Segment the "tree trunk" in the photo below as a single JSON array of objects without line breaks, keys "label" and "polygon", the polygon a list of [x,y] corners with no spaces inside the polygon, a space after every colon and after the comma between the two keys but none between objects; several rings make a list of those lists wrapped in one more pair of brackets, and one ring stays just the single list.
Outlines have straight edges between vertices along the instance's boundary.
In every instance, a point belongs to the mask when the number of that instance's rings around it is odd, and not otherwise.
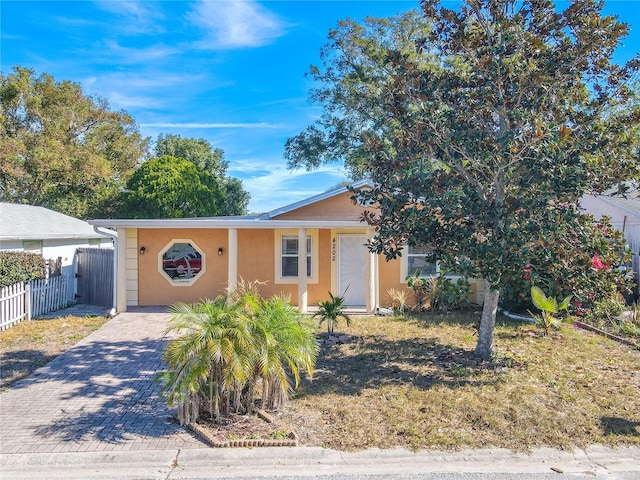
[{"label": "tree trunk", "polygon": [[484,302],[479,331],[477,345],[475,351],[475,355],[485,360],[489,360],[493,352],[493,340],[496,315],[500,294],[500,290],[495,290],[488,286],[484,295]]}]

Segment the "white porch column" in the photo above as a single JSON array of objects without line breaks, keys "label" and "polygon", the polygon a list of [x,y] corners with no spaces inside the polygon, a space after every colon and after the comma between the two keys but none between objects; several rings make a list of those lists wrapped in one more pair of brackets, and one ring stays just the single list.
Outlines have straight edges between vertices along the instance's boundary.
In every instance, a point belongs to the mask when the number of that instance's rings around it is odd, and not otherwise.
[{"label": "white porch column", "polygon": [[307,277],[308,274],[307,269],[307,233],[306,229],[299,229],[298,234],[298,308],[301,313],[307,313],[308,302]]},{"label": "white porch column", "polygon": [[237,262],[238,258],[237,237],[237,229],[233,228],[229,228],[228,231],[228,288],[230,292],[236,289],[238,278]]},{"label": "white porch column", "polygon": [[[377,254],[367,251],[367,259],[365,276],[367,284],[366,308],[368,313],[373,313],[376,307],[377,280],[376,255]],[[370,229],[367,233],[367,241],[372,238],[373,233]]]},{"label": "white porch column", "polygon": [[[117,261],[116,292],[116,309],[119,313],[127,311],[127,228],[118,228],[117,231],[118,237],[117,254],[116,263]],[[136,256],[136,268],[138,268],[137,255]]]}]

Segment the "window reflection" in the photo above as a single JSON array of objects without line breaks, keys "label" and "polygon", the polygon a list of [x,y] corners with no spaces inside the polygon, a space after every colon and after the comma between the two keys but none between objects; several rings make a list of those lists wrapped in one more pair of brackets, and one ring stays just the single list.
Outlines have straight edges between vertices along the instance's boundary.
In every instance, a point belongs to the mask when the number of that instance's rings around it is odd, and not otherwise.
[{"label": "window reflection", "polygon": [[184,280],[189,280],[197,276],[200,272],[202,268],[202,254],[194,248],[190,243],[174,243],[163,255],[163,270],[172,280],[178,282]]}]

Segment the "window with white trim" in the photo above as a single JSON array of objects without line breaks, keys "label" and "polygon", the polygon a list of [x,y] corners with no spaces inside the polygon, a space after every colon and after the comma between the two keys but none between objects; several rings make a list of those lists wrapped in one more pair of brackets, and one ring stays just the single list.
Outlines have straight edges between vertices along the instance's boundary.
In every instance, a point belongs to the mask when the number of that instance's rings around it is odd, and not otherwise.
[{"label": "window with white trim", "polygon": [[[281,240],[281,277],[286,278],[298,277],[298,244],[299,240],[297,236],[282,235]],[[311,236],[307,236],[306,248],[307,252],[306,256],[307,266],[307,277],[312,277],[312,241]]]},{"label": "window with white trim", "polygon": [[439,271],[439,264],[427,260],[428,255],[431,253],[429,248],[424,246],[414,246],[408,245],[406,257],[407,265],[407,275],[413,275],[417,270],[420,277],[424,277],[436,275]]}]

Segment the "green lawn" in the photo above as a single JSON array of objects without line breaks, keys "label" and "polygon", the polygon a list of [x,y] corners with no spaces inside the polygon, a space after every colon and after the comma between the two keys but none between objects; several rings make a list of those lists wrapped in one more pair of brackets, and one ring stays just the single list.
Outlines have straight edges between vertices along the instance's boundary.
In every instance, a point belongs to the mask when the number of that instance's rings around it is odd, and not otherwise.
[{"label": "green lawn", "polygon": [[313,382],[305,382],[281,419],[301,437],[301,443],[347,450],[400,447],[419,449],[502,447],[517,449],[546,446],[560,448],[593,444],[619,445],[640,443],[640,351],[570,325],[544,338],[534,326],[500,319],[496,328],[495,343],[496,359],[492,362],[478,363],[472,355],[476,340],[473,325],[478,315],[423,316],[407,318],[371,317],[355,318],[349,328],[342,324],[342,331],[355,336],[351,343],[322,348]]}]

